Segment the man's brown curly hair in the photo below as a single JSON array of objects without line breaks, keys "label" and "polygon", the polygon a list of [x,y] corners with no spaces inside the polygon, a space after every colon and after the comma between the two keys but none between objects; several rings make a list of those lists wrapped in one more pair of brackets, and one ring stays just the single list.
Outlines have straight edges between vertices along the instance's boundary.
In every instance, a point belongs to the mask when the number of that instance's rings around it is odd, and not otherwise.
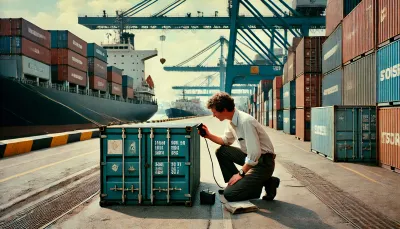
[{"label": "man's brown curly hair", "polygon": [[208,100],[207,107],[209,109],[210,109],[214,108],[216,111],[221,112],[225,109],[230,112],[234,110],[235,106],[234,99],[228,94],[224,92],[219,92],[215,94]]}]

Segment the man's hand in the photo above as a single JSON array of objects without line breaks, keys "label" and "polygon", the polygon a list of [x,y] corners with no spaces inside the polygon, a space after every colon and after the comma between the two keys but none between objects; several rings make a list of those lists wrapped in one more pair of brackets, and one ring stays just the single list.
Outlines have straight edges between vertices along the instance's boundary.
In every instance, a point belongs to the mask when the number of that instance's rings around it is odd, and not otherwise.
[{"label": "man's hand", "polygon": [[243,176],[238,175],[240,174],[236,174],[232,176],[228,183],[228,185],[233,185],[238,181],[243,178],[241,177]]},{"label": "man's hand", "polygon": [[[208,138],[210,135],[210,133],[207,127],[207,125],[206,127],[203,123],[202,129],[205,131],[206,135],[205,134],[204,138]],[[200,131],[198,131],[198,134],[200,134]]]}]

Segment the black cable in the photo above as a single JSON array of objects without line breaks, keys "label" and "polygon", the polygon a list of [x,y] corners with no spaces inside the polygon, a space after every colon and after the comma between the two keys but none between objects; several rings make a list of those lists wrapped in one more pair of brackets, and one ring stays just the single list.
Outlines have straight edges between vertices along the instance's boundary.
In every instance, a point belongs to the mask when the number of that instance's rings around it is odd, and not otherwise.
[{"label": "black cable", "polygon": [[208,143],[205,137],[204,139],[206,143],[209,154],[211,160],[212,166],[212,171],[214,180],[217,185],[222,189],[224,188],[220,186],[216,180],[214,172],[214,169],[213,162],[209,148]]}]

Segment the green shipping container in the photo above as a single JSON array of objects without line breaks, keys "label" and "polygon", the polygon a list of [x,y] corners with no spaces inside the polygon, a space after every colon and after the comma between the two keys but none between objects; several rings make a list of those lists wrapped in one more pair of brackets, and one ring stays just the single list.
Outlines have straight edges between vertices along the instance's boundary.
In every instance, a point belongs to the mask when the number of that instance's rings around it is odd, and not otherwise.
[{"label": "green shipping container", "polygon": [[143,205],[165,205],[181,203],[191,207],[200,182],[200,137],[197,131],[196,124],[171,124],[157,123],[151,124],[147,123],[124,126],[105,127],[101,129],[100,151],[101,175],[100,206],[106,206],[110,204]]},{"label": "green shipping container", "polygon": [[296,132],[296,111],[295,109],[291,109],[289,110],[284,110],[283,113],[283,132],[287,134],[294,135]]},{"label": "green shipping container", "polygon": [[311,151],[324,155],[328,158],[334,161],[369,162],[376,162],[377,158],[376,141],[376,108],[373,106],[332,106],[328,107],[324,107],[312,108],[311,113]]}]

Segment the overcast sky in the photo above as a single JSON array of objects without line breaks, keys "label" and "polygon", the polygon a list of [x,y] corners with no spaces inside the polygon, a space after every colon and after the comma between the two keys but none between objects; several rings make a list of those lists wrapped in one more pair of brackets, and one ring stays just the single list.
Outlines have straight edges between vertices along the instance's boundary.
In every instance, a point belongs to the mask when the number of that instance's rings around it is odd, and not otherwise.
[{"label": "overcast sky", "polygon": [[[229,37],[229,30],[187,31],[171,30],[167,31],[155,30],[132,30],[131,32],[135,34],[135,48],[138,50],[159,50],[159,56],[145,62],[146,66],[145,72],[146,76],[151,75],[155,83],[156,91],[156,95],[159,101],[166,101],[175,99],[178,92],[170,88],[175,85],[183,85],[200,76],[206,76],[213,73],[202,73],[168,72],[164,71],[159,60],[163,56],[166,60],[165,65],[175,65],[185,60],[215,41],[221,36]],[[114,15],[115,10],[121,10],[128,9],[140,1],[138,0],[0,0],[0,17],[22,17],[44,29],[48,30],[52,29],[57,30],[69,30],[87,42],[108,43],[106,33],[110,32],[114,35],[114,31],[102,30],[90,30],[85,27],[78,24],[78,16],[87,14],[88,16],[101,15],[104,8],[110,16]],[[184,16],[190,11],[194,17],[198,11],[204,12],[204,16],[213,15],[215,11],[219,11],[219,15],[223,16],[227,15],[227,5],[228,0],[188,0],[167,15],[171,16]],[[137,16],[150,16],[174,1],[175,0],[161,0],[144,11]],[[257,8],[265,15],[272,15],[269,11],[260,1],[252,0]],[[204,65],[212,66],[216,66],[219,57],[218,52]],[[200,63],[210,52],[188,64],[195,65]],[[250,58],[254,58],[255,53],[242,46],[242,50],[246,52]],[[160,36],[165,34],[166,40],[163,44],[163,53],[161,53],[161,45]],[[264,35],[257,33],[266,44],[269,44],[269,39]],[[244,9],[241,9],[241,14],[251,14]],[[213,84],[218,85],[218,80],[215,80]],[[284,0],[287,2],[291,5],[291,0]]]}]

